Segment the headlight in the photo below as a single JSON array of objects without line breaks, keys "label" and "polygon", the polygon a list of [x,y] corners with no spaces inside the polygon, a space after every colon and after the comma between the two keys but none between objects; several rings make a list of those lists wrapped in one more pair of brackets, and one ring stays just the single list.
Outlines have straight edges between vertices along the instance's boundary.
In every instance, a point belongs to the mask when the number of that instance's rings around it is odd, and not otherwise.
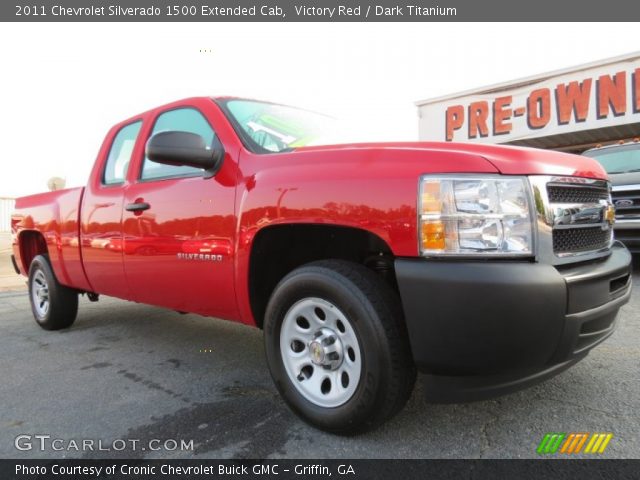
[{"label": "headlight", "polygon": [[420,180],[419,219],[419,234],[420,250],[422,255],[513,255],[533,255],[533,221],[527,179],[522,177],[488,176],[444,176],[440,177],[424,176]]}]

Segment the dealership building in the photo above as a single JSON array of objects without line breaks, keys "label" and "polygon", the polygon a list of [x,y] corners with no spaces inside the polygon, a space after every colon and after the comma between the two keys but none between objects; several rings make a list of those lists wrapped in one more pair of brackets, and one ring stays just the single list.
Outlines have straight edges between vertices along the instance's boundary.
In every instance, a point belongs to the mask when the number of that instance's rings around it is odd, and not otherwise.
[{"label": "dealership building", "polygon": [[640,139],[640,52],[631,54],[450,95],[416,102],[419,115],[419,137],[421,141],[433,141],[511,144],[579,153],[593,146]]}]

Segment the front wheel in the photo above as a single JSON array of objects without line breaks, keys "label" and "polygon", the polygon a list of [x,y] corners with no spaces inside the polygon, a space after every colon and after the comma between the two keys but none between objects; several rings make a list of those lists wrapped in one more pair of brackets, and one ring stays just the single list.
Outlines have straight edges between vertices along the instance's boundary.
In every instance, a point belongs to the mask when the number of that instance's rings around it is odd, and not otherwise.
[{"label": "front wheel", "polygon": [[60,284],[55,277],[47,256],[38,255],[33,260],[30,266],[28,283],[30,300],[33,314],[38,325],[47,330],[57,330],[70,327],[76,319],[78,308],[78,296],[77,292]]},{"label": "front wheel", "polygon": [[397,294],[375,273],[360,265],[346,261],[331,260],[311,263],[294,270],[278,284],[268,304],[264,327],[267,359],[272,376],[280,393],[293,410],[305,420],[322,429],[337,433],[354,433],[375,427],[395,414],[403,407],[411,393],[416,375],[402,321],[402,312]]}]

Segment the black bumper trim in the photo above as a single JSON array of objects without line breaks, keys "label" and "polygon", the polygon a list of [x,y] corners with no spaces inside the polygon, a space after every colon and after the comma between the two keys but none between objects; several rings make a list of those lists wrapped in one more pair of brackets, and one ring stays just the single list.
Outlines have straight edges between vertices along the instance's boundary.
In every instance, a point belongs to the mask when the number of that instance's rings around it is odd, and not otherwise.
[{"label": "black bumper trim", "polygon": [[554,365],[543,370],[488,376],[453,377],[433,375],[424,375],[425,391],[426,400],[431,403],[458,403],[484,400],[511,393],[538,384],[559,374],[576,364],[586,356],[585,354],[562,363]]},{"label": "black bumper trim", "polygon": [[620,285],[614,282],[624,281],[625,276],[628,282],[631,273],[629,265],[631,258],[620,243],[615,243],[610,256],[603,260],[593,261],[586,264],[564,265],[557,269],[567,283],[569,294],[567,309],[567,315],[581,312],[585,313],[598,306],[607,304],[617,296],[622,295],[627,287],[626,282]]},{"label": "black bumper trim", "polygon": [[604,304],[586,311],[569,314],[565,317],[568,319],[572,319],[585,321],[596,317],[617,311],[621,307],[629,301],[631,294],[631,283],[629,282],[625,288],[626,290],[622,295]]},{"label": "black bumper trim", "polygon": [[583,325],[589,322],[608,317],[615,317],[619,309],[629,301],[632,292],[630,279],[624,294],[603,305],[599,306],[587,311],[567,315],[566,319],[567,323],[574,322],[580,326],[580,333],[578,333],[577,341],[573,351],[574,354],[579,354],[587,351],[601,343],[614,333],[617,324],[616,319],[612,320],[610,326],[601,330],[589,331],[583,331]]},{"label": "black bumper trim", "polygon": [[394,264],[414,360],[420,371],[432,376],[466,378],[475,378],[480,384],[489,382],[488,391],[501,390],[490,385],[495,378],[508,374],[509,384],[526,385],[529,378],[547,377],[584,357],[588,351],[611,335],[615,329],[617,312],[629,300],[631,292],[631,256],[625,247],[616,242],[609,256],[598,260],[560,267],[531,262],[469,261],[454,261],[399,258]]},{"label": "black bumper trim", "polygon": [[546,364],[558,347],[564,327],[562,320],[566,314],[567,290],[564,280],[553,266],[527,262],[468,262],[430,261],[419,259],[396,259],[396,273],[415,364],[422,372],[443,375],[488,375],[500,373],[507,369],[521,369],[538,368]]}]

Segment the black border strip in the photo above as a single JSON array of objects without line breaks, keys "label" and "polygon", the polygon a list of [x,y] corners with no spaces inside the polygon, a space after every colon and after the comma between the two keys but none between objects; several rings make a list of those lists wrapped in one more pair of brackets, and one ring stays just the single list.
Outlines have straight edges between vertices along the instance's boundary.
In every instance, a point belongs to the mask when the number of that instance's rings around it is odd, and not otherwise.
[{"label": "black border strip", "polygon": [[[401,478],[405,480],[447,480],[459,478],[470,479],[535,479],[576,478],[582,480],[613,478],[620,480],[637,478],[640,467],[640,460],[607,460],[585,459],[572,460],[568,455],[555,455],[554,459],[512,460],[236,460],[123,460],[0,460],[0,476],[3,480],[18,479],[58,480],[95,478],[121,480],[183,479],[232,478],[275,478],[282,480],[307,478],[384,479]],[[55,474],[51,470],[63,468],[76,473],[63,475]],[[21,466],[34,472],[25,474]],[[170,473],[182,468],[182,474]],[[187,473],[189,468],[198,470]]]}]

